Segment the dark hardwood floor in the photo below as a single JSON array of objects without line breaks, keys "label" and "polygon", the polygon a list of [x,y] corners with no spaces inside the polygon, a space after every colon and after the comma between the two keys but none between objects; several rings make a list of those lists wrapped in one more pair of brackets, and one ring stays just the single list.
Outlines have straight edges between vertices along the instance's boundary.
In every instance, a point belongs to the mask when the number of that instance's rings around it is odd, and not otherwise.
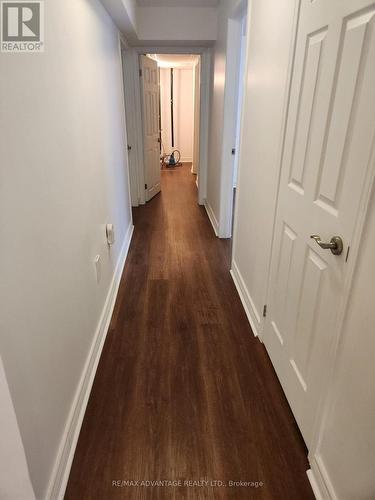
[{"label": "dark hardwood floor", "polygon": [[[305,447],[277,378],[263,346],[253,335],[229,272],[230,242],[216,239],[204,209],[198,206],[195,179],[187,165],[162,172],[162,192],[146,205],[134,210],[135,230],[123,276],[115,309],[83,423],[66,493],[65,500],[170,499],[205,500],[243,499],[282,500],[309,500],[314,498],[306,474],[308,466]],[[181,485],[130,485],[125,481],[181,481]],[[231,486],[229,481],[264,483],[259,486]],[[187,486],[184,481],[209,481]]]}]

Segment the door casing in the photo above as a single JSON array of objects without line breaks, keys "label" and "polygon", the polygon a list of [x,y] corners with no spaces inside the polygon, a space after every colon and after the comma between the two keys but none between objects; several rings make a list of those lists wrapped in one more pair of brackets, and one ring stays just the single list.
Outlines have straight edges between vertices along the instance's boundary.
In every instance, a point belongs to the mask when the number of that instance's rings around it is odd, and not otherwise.
[{"label": "door casing", "polygon": [[198,193],[197,200],[198,204],[203,205],[206,198],[207,186],[208,150],[209,124],[210,94],[211,72],[211,48],[207,47],[166,47],[152,46],[148,47],[135,47],[128,50],[133,54],[129,68],[133,75],[134,87],[134,97],[133,106],[131,111],[132,115],[139,119],[140,124],[135,123],[138,133],[138,157],[133,178],[137,178],[137,182],[141,187],[142,195],[138,204],[145,204],[145,192],[142,188],[144,183],[143,134],[142,130],[140,90],[139,65],[138,59],[140,54],[193,54],[200,55],[200,119],[199,142],[199,171],[197,172],[198,186]]}]

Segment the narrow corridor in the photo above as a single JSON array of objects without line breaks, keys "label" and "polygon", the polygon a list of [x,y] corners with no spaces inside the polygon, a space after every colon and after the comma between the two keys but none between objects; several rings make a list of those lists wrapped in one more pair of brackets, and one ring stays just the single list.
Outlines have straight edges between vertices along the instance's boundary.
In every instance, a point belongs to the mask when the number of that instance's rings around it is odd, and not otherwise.
[{"label": "narrow corridor", "polygon": [[[227,499],[308,500],[314,498],[306,474],[308,466],[304,444],[264,347],[253,335],[229,272],[230,260],[230,241],[216,239],[203,207],[198,206],[195,181],[188,164],[180,168],[162,171],[162,192],[146,205],[133,210],[135,229],[114,313],[91,394],[75,455],[65,500],[170,499],[213,500]],[[178,483],[155,486],[126,483],[144,480],[182,481]],[[208,484],[183,484],[187,481],[209,480]],[[233,486],[229,481],[242,481],[243,485]]]}]

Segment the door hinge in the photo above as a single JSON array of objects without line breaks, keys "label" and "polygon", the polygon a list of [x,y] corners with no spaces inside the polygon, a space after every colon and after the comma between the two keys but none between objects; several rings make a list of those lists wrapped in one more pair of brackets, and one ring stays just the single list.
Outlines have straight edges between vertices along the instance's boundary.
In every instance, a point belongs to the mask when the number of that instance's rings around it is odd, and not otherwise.
[{"label": "door hinge", "polygon": [[145,190],[149,189],[148,188],[148,185],[146,183],[145,185]]},{"label": "door hinge", "polygon": [[263,310],[263,317],[266,317],[267,313],[267,305],[264,305]]},{"label": "door hinge", "polygon": [[142,69],[139,69],[139,76],[142,77],[143,73],[142,74]]}]

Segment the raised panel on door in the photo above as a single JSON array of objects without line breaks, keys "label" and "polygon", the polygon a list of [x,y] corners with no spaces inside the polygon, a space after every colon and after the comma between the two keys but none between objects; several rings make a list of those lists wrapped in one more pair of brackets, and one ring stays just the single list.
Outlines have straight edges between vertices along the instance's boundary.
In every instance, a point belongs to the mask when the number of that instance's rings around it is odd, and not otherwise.
[{"label": "raised panel on door", "polygon": [[306,39],[306,47],[304,53],[302,75],[303,75],[298,98],[296,124],[295,132],[293,140],[291,164],[291,169],[289,181],[289,187],[295,190],[302,195],[304,194],[304,177],[309,143],[310,133],[315,101],[319,80],[321,58],[321,54],[324,46],[324,42],[327,32],[327,26],[317,32],[308,35]]},{"label": "raised panel on door", "polygon": [[317,320],[321,306],[321,301],[324,276],[327,269],[327,265],[315,251],[308,247],[305,260],[300,297],[300,302],[298,306],[297,320],[290,355],[290,362],[296,375],[298,382],[303,390],[307,391],[309,363],[316,335]]},{"label": "raised panel on door", "polygon": [[286,311],[288,307],[289,288],[291,273],[291,265],[295,248],[295,244],[297,237],[296,233],[287,225],[283,224],[280,241],[279,258],[278,266],[276,276],[276,285],[274,290],[275,296],[275,301],[276,319],[272,323],[272,327],[275,335],[281,345],[284,345],[285,337],[288,331],[286,323],[286,319],[287,315]]},{"label": "raised panel on door", "polygon": [[359,99],[361,91],[363,70],[368,60],[367,48],[370,36],[369,32],[374,21],[374,10],[354,14],[344,21],[340,50],[340,58],[337,69],[337,79],[333,90],[332,103],[326,140],[326,146],[322,156],[321,166],[317,180],[317,186],[315,198],[315,203],[330,214],[338,216],[342,194],[346,166],[349,156],[351,135],[356,125],[361,126],[357,121],[357,114]]}]

